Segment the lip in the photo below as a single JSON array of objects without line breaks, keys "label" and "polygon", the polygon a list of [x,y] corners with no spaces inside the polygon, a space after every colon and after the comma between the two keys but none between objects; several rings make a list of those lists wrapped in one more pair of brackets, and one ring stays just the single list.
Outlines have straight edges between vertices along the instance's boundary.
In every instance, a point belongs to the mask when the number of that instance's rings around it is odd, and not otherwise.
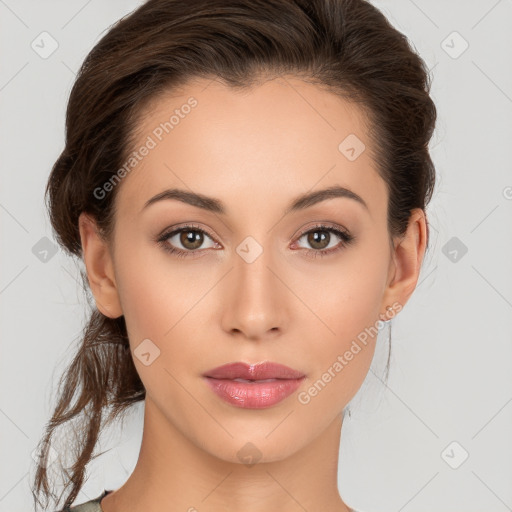
[{"label": "lip", "polygon": [[215,368],[204,373],[204,377],[209,377],[217,379],[228,379],[233,380],[237,378],[249,380],[282,379],[298,379],[304,377],[304,373],[301,372],[284,365],[267,361],[250,365],[246,363],[242,362],[229,363]]},{"label": "lip", "polygon": [[213,369],[203,374],[204,379],[214,393],[228,403],[237,407],[255,409],[259,409],[269,407],[282,401],[295,391],[300,385],[305,377],[303,373],[281,364],[266,361],[258,364],[251,365],[241,362],[227,364]]}]

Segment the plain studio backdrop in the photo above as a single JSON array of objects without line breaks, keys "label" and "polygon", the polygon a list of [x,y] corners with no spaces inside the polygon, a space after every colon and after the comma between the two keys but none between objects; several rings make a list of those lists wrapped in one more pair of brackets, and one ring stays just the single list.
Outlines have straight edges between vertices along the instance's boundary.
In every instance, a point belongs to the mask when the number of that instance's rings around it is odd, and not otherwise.
[{"label": "plain studio backdrop", "polygon": [[[352,417],[345,416],[340,451],[339,489],[347,504],[367,512],[502,512],[512,509],[512,190],[512,4],[511,0],[382,0],[373,2],[410,40],[433,72],[432,95],[438,109],[438,123],[430,147],[438,175],[434,198],[427,210],[431,228],[431,240],[417,288],[403,310],[392,322],[392,356],[388,387],[382,381],[387,355],[387,327],[381,332],[372,368],[351,405]],[[29,483],[34,471],[33,452],[53,409],[57,380],[74,351],[87,311],[76,264],[56,247],[43,203],[44,188],[52,165],[63,148],[65,107],[75,75],[86,55],[111,24],[141,4],[133,0],[91,0],[55,1],[0,0],[1,194],[0,198],[1,246],[0,301],[1,305],[0,402],[0,511],[25,512],[33,511]],[[135,464],[141,440],[143,404],[136,405],[121,429],[105,432],[97,449],[108,450],[88,466],[89,478],[75,503],[80,503],[122,485]]]}]

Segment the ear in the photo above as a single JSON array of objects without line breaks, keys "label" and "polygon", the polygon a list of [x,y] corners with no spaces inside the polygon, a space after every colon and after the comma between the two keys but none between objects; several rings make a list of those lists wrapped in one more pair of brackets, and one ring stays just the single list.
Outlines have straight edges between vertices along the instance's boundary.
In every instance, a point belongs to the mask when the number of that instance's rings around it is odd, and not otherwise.
[{"label": "ear", "polygon": [[79,228],[81,240],[83,258],[86,268],[90,288],[95,298],[98,310],[107,317],[116,318],[123,315],[119,298],[114,275],[112,258],[109,247],[99,233],[96,223],[91,217],[84,212],[79,215]]},{"label": "ear", "polygon": [[[388,274],[389,278],[381,306],[381,310],[385,311],[388,306],[392,306],[395,312],[401,311],[415,289],[417,284],[426,248],[426,222],[424,210],[417,208],[411,212],[407,229],[405,234],[395,246],[392,257]],[[386,319],[390,319],[395,313],[380,313]]]}]

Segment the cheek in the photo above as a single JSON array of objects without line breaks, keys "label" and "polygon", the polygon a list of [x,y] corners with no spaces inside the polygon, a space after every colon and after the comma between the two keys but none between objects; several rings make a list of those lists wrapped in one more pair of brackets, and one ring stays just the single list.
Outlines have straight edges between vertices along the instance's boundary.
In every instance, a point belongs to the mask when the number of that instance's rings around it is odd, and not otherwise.
[{"label": "cheek", "polygon": [[116,275],[118,283],[118,290],[130,340],[133,351],[144,339],[149,338],[162,350],[169,347],[172,341],[182,329],[186,330],[186,339],[194,336],[194,328],[198,328],[199,322],[191,322],[191,319],[197,316],[198,306],[201,299],[215,283],[216,277],[211,271],[211,266],[201,262],[182,262],[169,255],[162,248],[148,246],[144,248],[141,243],[141,248],[130,251],[116,262]]},{"label": "cheek", "polygon": [[[378,329],[377,321],[380,303],[380,281],[367,273],[364,279],[354,276],[338,280],[332,280],[326,288],[324,294],[318,296],[318,300],[322,301],[318,309],[318,314],[328,328],[322,330],[326,335],[322,337],[321,342],[322,350],[317,352],[316,358],[317,362],[316,369],[321,373],[328,371],[334,372],[338,375],[343,373],[347,379],[343,386],[357,386],[360,380],[359,376],[366,373],[373,357]],[[333,366],[340,362],[340,357],[343,368]],[[338,382],[345,379],[337,378]]]},{"label": "cheek", "polygon": [[365,378],[372,361],[380,325],[378,321],[381,310],[382,296],[385,286],[388,261],[384,255],[376,257],[377,250],[369,247],[364,250],[355,250],[348,255],[341,264],[331,268],[328,273],[316,276],[314,287],[309,279],[303,281],[302,296],[306,297],[316,315],[308,314],[308,323],[311,328],[310,339],[315,339],[313,333],[315,329],[323,335],[317,337],[322,350],[314,351],[312,359],[314,363],[314,378],[329,383],[321,401],[348,402],[355,393]]},{"label": "cheek", "polygon": [[353,249],[340,259],[336,264],[321,266],[304,274],[296,282],[294,290],[311,309],[314,314],[307,315],[322,331],[326,335],[332,340],[332,344],[336,345],[357,336],[362,330],[375,324],[381,309],[382,296],[385,288],[387,261],[384,257],[375,257],[375,252]]},{"label": "cheek", "polygon": [[[316,337],[315,348],[310,345],[304,352],[310,354],[310,372],[307,386],[299,400],[300,404],[309,404],[306,410],[317,412],[333,409],[339,413],[356,394],[367,375],[374,356],[379,326],[377,322],[381,297],[379,293],[381,288],[378,274],[366,273],[364,278],[353,276],[337,279],[333,279],[326,284],[323,295],[319,293],[309,300],[317,299],[318,309],[314,310],[322,320],[324,325],[319,324],[318,319],[312,315],[308,324],[324,334]],[[311,329],[309,340],[315,339],[313,333],[315,329]]]},{"label": "cheek", "polygon": [[157,315],[167,307],[168,312],[172,312],[173,304],[168,300],[174,298],[175,303],[180,303],[177,295],[179,287],[179,280],[176,280],[176,271],[164,267],[165,255],[164,251],[156,245],[148,241],[138,240],[142,236],[135,234],[131,235],[127,233],[118,235],[116,242],[120,248],[127,247],[126,240],[136,240],[128,249],[116,251],[116,277],[119,296],[126,320],[134,326],[154,325],[154,316]]}]

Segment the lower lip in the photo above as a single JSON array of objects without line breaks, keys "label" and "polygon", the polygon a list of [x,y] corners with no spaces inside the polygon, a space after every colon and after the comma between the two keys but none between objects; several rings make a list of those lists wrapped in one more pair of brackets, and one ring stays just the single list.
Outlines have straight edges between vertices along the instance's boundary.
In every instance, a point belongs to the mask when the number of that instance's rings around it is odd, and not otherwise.
[{"label": "lower lip", "polygon": [[243,408],[259,409],[269,407],[282,401],[294,392],[300,385],[305,377],[297,379],[280,379],[270,382],[241,382],[228,379],[217,379],[206,377],[206,381],[210,387],[217,395],[228,403],[235,406]]}]

